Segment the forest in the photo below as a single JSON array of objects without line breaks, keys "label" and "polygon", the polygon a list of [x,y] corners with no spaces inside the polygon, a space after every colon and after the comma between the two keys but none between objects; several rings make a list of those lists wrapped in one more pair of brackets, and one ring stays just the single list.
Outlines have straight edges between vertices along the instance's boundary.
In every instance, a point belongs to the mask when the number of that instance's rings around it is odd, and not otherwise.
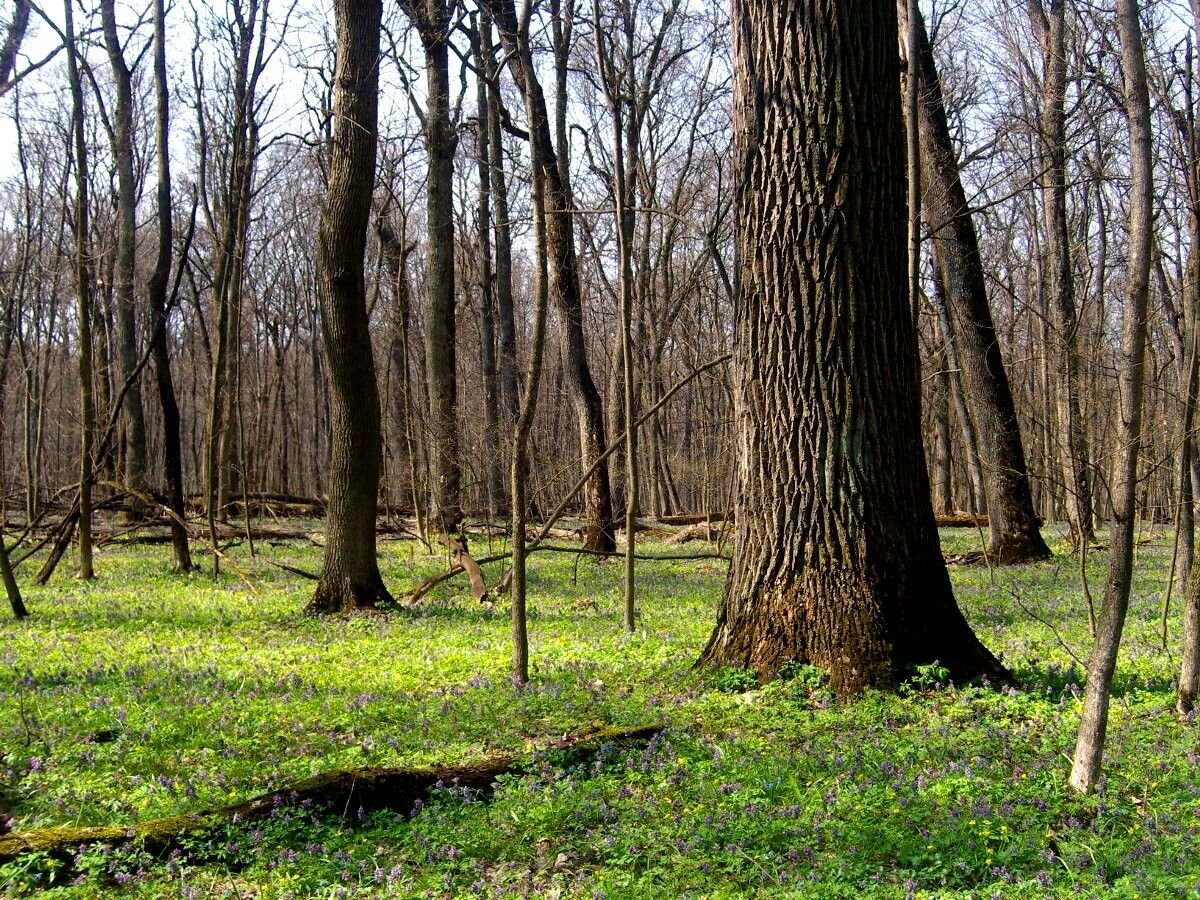
[{"label": "forest", "polygon": [[0,571],[9,613],[0,619],[0,897],[1008,898],[1200,896],[1200,741],[1200,562],[1195,561],[1200,485],[1200,0],[61,0],[2,0],[0,31]]}]

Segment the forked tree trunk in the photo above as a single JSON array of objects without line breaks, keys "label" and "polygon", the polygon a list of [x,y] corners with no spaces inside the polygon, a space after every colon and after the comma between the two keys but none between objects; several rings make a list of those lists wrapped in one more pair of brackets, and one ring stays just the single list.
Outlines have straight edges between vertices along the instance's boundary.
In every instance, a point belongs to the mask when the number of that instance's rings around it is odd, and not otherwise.
[{"label": "forked tree trunk", "polygon": [[1089,659],[1083,709],[1069,782],[1078,791],[1089,794],[1099,777],[1106,733],[1110,693],[1129,599],[1132,572],[1137,493],[1137,462],[1141,444],[1148,295],[1153,217],[1153,182],[1151,121],[1145,61],[1137,0],[1116,0],[1126,110],[1130,132],[1131,193],[1129,203],[1129,242],[1127,292],[1122,339],[1118,441],[1121,452],[1114,480],[1113,495],[1114,520],[1110,530],[1109,570],[1094,644]]},{"label": "forked tree trunk", "polygon": [[[606,449],[603,402],[593,380],[587,359],[583,325],[583,311],[574,235],[574,202],[568,185],[562,178],[552,136],[544,94],[531,58],[520,55],[517,38],[518,24],[513,0],[485,0],[499,31],[514,79],[534,114],[530,140],[538,142],[536,158],[545,171],[546,243],[549,266],[549,294],[560,316],[564,371],[575,405],[579,428],[583,471],[589,470]],[[609,554],[615,550],[612,504],[608,465],[604,463],[596,467],[584,491],[584,548]]]},{"label": "forked tree trunk", "polygon": [[832,688],[842,695],[898,682],[908,665],[941,661],[957,680],[1005,671],[975,637],[955,603],[938,540],[921,442],[916,334],[907,289],[905,172],[895,0],[808,1],[786,6],[764,0],[734,0],[734,161],[738,178],[737,236],[740,264],[736,328],[736,414],[740,479],[734,559],[715,630],[699,662],[748,666],[769,678],[788,660],[813,664],[830,672]]},{"label": "forked tree trunk", "polygon": [[[1045,558],[1051,554],[1040,533],[1040,522],[1034,510],[1026,462],[1015,407],[987,297],[985,276],[975,228],[960,177],[957,159],[950,133],[938,74],[928,37],[922,24],[918,35],[920,47],[917,56],[921,104],[922,194],[926,221],[931,233],[936,260],[946,290],[965,391],[976,430],[986,481],[990,534],[990,554],[996,563],[1007,564]],[[907,18],[907,0],[895,0],[899,11]]]},{"label": "forked tree trunk", "polygon": [[379,77],[378,72],[382,0],[336,0],[334,7],[337,40],[334,85],[334,121],[329,157],[329,179],[317,237],[316,272],[322,311],[322,328],[330,391],[331,451],[325,560],[309,610],[315,612],[349,611],[392,601],[379,573],[376,555],[376,513],[381,460],[380,405],[366,305],[364,258],[375,176]]}]

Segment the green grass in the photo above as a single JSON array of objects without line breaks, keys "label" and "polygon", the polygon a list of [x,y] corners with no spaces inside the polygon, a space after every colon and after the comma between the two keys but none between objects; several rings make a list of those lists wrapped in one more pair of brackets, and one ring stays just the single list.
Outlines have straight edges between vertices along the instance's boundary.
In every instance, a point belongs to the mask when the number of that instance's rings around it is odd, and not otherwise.
[{"label": "green grass", "polygon": [[[1158,616],[1170,561],[1171,537],[1159,530],[1142,542],[1112,717],[1105,780],[1096,798],[1076,799],[1065,787],[1082,676],[1067,650],[1086,658],[1088,637],[1076,561],[1063,553],[1047,564],[999,569],[952,567],[958,598],[979,635],[1023,678],[1022,690],[994,691],[977,685],[930,690],[935,670],[898,695],[871,694],[854,704],[833,704],[809,670],[746,694],[739,672],[697,673],[690,668],[711,627],[726,568],[718,561],[643,563],[638,571],[642,622],[633,636],[620,629],[620,567],[554,554],[533,557],[530,582],[533,683],[518,689],[508,680],[508,610],[471,604],[461,580],[433,592],[415,613],[320,621],[299,614],[313,585],[269,564],[272,560],[315,570],[320,551],[296,544],[230,551],[258,593],[236,578],[170,577],[164,547],[112,549],[99,557],[100,580],[85,585],[62,574],[47,588],[25,587],[33,619],[0,624],[0,781],[21,827],[124,824],[243,799],[297,778],[340,767],[466,762],[605,724],[668,723],[668,731],[646,751],[607,754],[579,768],[545,757],[530,775],[507,780],[488,803],[447,790],[414,814],[375,814],[348,824],[288,809],[261,825],[196,836],[188,854],[154,861],[132,848],[99,848],[80,854],[73,885],[36,854],[0,869],[0,897],[55,883],[47,896],[472,897],[1151,897],[1200,895],[1200,755],[1194,730],[1171,713],[1175,661],[1159,649]],[[388,584],[400,592],[445,566],[403,542],[382,544],[381,566]],[[948,553],[978,548],[977,533],[959,530],[942,535]],[[1094,553],[1088,575],[1099,604],[1106,558]],[[1172,613],[1168,644],[1177,656],[1180,624]]]}]

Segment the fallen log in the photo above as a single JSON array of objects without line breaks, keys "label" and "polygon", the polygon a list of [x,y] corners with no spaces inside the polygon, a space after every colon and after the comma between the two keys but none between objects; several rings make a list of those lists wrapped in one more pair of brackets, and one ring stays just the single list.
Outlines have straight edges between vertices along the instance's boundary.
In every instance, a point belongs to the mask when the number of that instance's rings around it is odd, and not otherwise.
[{"label": "fallen log", "polygon": [[481,566],[469,553],[465,544],[461,539],[444,535],[443,539],[451,553],[453,563],[467,573],[471,589],[472,599],[478,602],[485,602],[488,598],[488,590]]},{"label": "fallen log", "polygon": [[[303,805],[353,821],[361,809],[364,813],[386,809],[408,814],[437,787],[466,788],[485,798],[491,794],[499,777],[521,773],[534,762],[530,756],[502,755],[471,764],[412,769],[394,768],[356,768],[323,773],[239,803],[123,826],[93,827],[63,826],[0,835],[0,863],[9,862],[29,852],[47,853],[65,862],[69,867],[82,845],[126,843],[157,856],[182,847],[183,838],[226,824],[245,823],[266,818],[281,807]],[[537,752],[564,751],[591,756],[605,746],[633,747],[646,745],[664,729],[659,725],[629,728],[613,727],[553,741]]]},{"label": "fallen log", "polygon": [[732,516],[727,517],[725,513],[689,513],[685,514],[663,515],[658,517],[658,521],[664,525],[679,526],[691,526],[711,522],[714,526],[727,520],[732,520]]},{"label": "fallen log", "polygon": [[723,532],[729,530],[724,522],[716,522],[712,525],[702,521],[684,528],[667,539],[667,543],[673,545],[682,545],[694,541],[700,540],[708,542],[716,542]]},{"label": "fallen log", "polygon": [[975,515],[960,512],[951,514],[940,514],[935,517],[937,526],[948,528],[989,528],[989,516],[985,515]]}]

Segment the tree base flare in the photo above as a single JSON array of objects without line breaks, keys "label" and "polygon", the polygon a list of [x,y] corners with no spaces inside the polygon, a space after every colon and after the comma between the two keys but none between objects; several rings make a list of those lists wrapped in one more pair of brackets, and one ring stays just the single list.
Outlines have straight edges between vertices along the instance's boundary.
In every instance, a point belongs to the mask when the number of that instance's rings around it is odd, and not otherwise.
[{"label": "tree base flare", "polygon": [[349,578],[325,575],[320,578],[314,595],[305,609],[307,615],[328,615],[347,614],[360,610],[377,610],[396,606],[395,601],[379,576],[367,585],[356,585]]},{"label": "tree base flare", "polygon": [[978,640],[948,594],[930,590],[918,601],[914,597],[901,604],[893,592],[809,587],[805,590],[795,583],[785,587],[765,588],[740,602],[726,598],[716,629],[696,665],[701,666],[738,666],[755,670],[764,681],[773,677],[789,662],[813,665],[829,673],[831,689],[839,696],[852,696],[870,688],[893,689],[916,667],[936,663],[946,668],[954,681],[965,682],[982,676],[1003,683],[1011,682],[1011,674]]}]

